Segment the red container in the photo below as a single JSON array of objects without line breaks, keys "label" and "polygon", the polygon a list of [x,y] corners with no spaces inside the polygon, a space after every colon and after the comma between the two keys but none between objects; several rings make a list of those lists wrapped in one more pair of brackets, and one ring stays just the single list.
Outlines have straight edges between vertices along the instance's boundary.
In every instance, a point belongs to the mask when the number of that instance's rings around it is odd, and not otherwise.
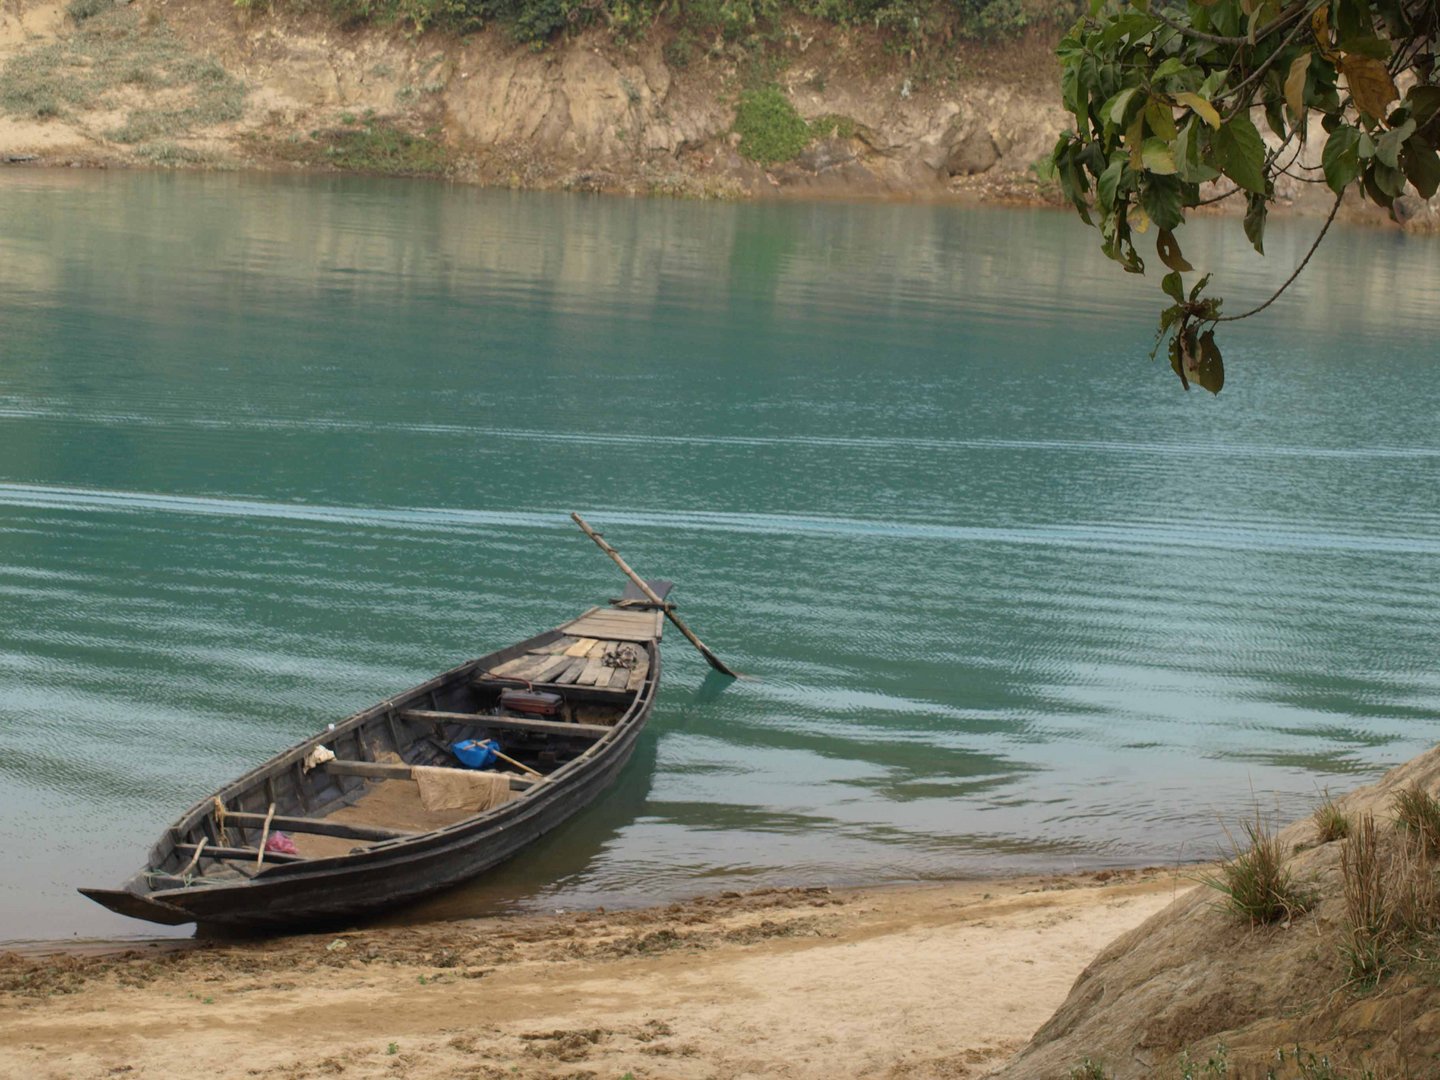
[{"label": "red container", "polygon": [[499,703],[503,711],[536,716],[553,716],[560,715],[563,702],[563,698],[558,694],[547,692],[513,689],[501,691]]}]

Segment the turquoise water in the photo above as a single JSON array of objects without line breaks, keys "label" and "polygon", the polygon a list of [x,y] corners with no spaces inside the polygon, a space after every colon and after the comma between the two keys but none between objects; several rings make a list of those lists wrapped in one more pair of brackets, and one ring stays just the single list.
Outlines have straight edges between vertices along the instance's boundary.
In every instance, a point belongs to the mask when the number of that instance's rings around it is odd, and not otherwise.
[{"label": "turquoise water", "polygon": [[[1204,858],[1247,805],[1291,816],[1432,744],[1440,730],[1440,428],[1433,350],[1440,244],[1342,228],[1271,316],[1227,331],[1228,389],[1218,398],[1181,392],[1165,365],[1147,359],[1159,291],[1102,259],[1093,234],[1064,213],[885,205],[719,205],[488,192],[377,180],[68,172],[0,173],[0,938],[151,932],[76,897],[75,886],[117,884],[179,809],[282,746],[439,669],[554,624],[619,589],[618,575],[566,518],[580,509],[639,569],[680,582],[675,598],[709,645],[756,679],[727,686],[672,635],[662,696],[636,761],[602,804],[497,875],[405,916],[650,901],[771,883],[869,883]],[[1314,223],[1276,223],[1261,261],[1233,223],[1193,222],[1182,238],[1191,261],[1221,270],[1233,308],[1264,295],[1307,247]]]}]

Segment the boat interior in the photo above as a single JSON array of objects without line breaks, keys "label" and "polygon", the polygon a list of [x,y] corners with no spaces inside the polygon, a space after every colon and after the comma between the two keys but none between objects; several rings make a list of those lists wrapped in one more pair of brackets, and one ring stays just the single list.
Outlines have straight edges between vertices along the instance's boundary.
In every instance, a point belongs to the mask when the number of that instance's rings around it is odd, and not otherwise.
[{"label": "boat interior", "polygon": [[[161,838],[137,884],[143,892],[233,884],[292,865],[382,847],[458,823],[520,797],[592,747],[629,713],[649,681],[664,612],[596,607],[562,627],[456,669],[359,714],[257,768],[196,807]],[[459,757],[464,751],[473,759],[468,767]]]}]

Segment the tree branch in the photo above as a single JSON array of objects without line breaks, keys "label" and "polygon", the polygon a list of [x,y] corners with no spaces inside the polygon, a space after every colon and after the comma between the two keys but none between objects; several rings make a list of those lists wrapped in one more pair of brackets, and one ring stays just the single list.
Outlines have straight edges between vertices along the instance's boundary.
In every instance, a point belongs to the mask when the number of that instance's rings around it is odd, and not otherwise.
[{"label": "tree branch", "polygon": [[1309,250],[1291,275],[1269,298],[1251,310],[1238,315],[1221,317],[1214,320],[1215,323],[1237,321],[1250,317],[1263,311],[1279,298],[1298,277],[1320,245],[1335,217],[1343,199],[1343,193],[1336,198],[1323,226]]}]

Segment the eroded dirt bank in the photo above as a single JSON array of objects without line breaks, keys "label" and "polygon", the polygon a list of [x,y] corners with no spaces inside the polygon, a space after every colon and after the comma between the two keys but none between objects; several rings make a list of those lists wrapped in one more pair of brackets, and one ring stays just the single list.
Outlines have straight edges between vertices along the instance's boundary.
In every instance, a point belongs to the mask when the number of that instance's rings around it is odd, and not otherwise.
[{"label": "eroded dirt bank", "polygon": [[766,47],[764,81],[779,88],[816,133],[802,153],[783,164],[759,165],[740,154],[734,129],[737,97],[757,80],[755,55],[721,41],[699,44],[680,59],[662,27],[629,45],[595,30],[537,49],[517,44],[497,28],[462,38],[436,33],[409,35],[398,27],[343,30],[327,19],[252,12],[225,0],[137,0],[127,5],[92,3],[98,13],[76,20],[76,4],[2,0],[0,21],[0,157],[49,163],[339,167],[455,178],[514,186],[722,196],[777,193],[940,197],[966,187],[1034,189],[1027,167],[1048,151],[1065,118],[1055,99],[1051,31],[996,46],[956,45],[945,74],[921,79],[873,34],[793,21]]},{"label": "eroded dirt bank", "polygon": [[1057,1005],[1095,951],[1193,886],[1186,874],[1148,871],[874,891],[770,890],[631,912],[570,913],[204,945],[178,952],[142,948],[118,955],[0,956],[0,1075],[33,1078],[146,1077],[354,1077],[657,1078],[955,1078],[981,1075],[1023,1043]]},{"label": "eroded dirt bank", "polygon": [[[1039,182],[1033,169],[1069,122],[1058,102],[1054,25],[988,43],[949,40],[922,64],[898,55],[882,34],[791,16],[756,51],[755,42],[685,41],[662,22],[629,43],[599,28],[561,37],[540,48],[519,44],[498,27],[462,37],[389,25],[345,29],[324,15],[299,16],[256,4],[217,0],[0,0],[0,164],[333,170],[445,178],[494,186],[707,197],[879,197],[1059,203],[1059,192]],[[774,94],[803,135],[786,140],[783,160],[757,157],[742,141],[736,106],[759,86]],[[1282,176],[1277,179],[1277,211],[1327,212],[1324,187]],[[1396,203],[1397,219],[1411,232],[1440,228],[1440,195],[1427,202],[1411,192]],[[1344,216],[1387,225],[1385,212],[1354,198]],[[1323,138],[1317,126],[1305,163],[1316,165]],[[1244,209],[1233,199],[1214,208],[1221,213]]]}]

